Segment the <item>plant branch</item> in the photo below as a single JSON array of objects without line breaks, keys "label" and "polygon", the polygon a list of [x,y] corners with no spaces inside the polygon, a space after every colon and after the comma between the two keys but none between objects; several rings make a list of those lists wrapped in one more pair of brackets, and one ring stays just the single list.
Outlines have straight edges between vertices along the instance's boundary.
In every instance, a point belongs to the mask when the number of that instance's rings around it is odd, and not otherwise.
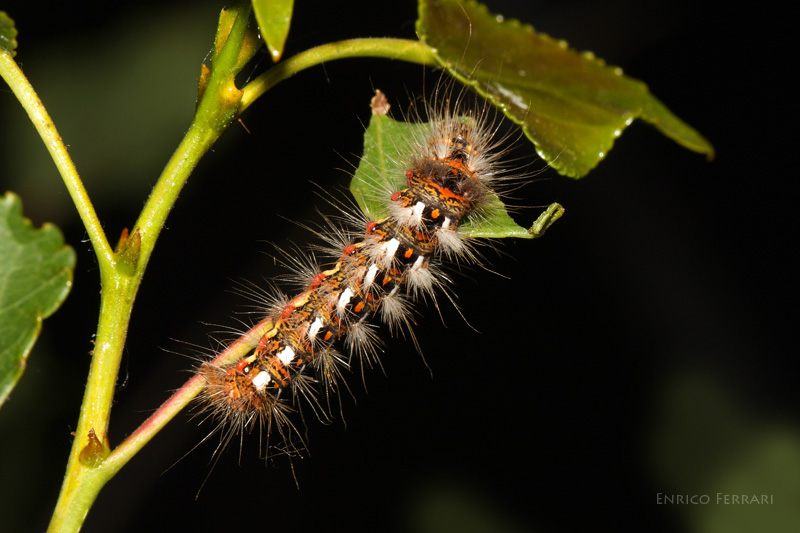
[{"label": "plant branch", "polygon": [[357,57],[378,57],[405,61],[430,66],[438,65],[434,50],[419,41],[391,38],[364,38],[340,41],[319,46],[300,53],[276,65],[250,82],[245,88],[238,111],[239,115],[264,93],[279,83],[308,68],[332,60]]},{"label": "plant branch", "polygon": [[28,80],[8,51],[0,48],[0,74],[22,105],[43,141],[66,185],[86,229],[102,270],[114,266],[115,258],[92,204],[64,143],[45,107]]},{"label": "plant branch", "polygon": [[[133,433],[127,438],[109,455],[100,468],[106,470],[109,476],[113,475],[123,466],[142,448],[176,415],[184,408],[203,390],[204,384],[202,376],[197,374],[190,379],[177,391]],[[253,349],[257,344],[260,337],[273,327],[272,319],[267,318],[255,326],[230,345],[208,364],[218,366],[229,364],[242,357]]]},{"label": "plant branch", "polygon": [[101,268],[101,306],[95,347],[79,419],[60,495],[49,527],[50,531],[78,531],[98,493],[117,470],[100,468],[110,453],[108,430],[110,410],[132,308],[145,268],[167,216],[181,189],[201,158],[234,119],[241,93],[234,85],[234,78],[240,69],[242,46],[248,26],[250,11],[249,2],[243,2],[239,7],[223,11],[221,18],[230,22],[205,90],[189,130],[162,173],[131,235],[123,241],[116,253],[109,251],[112,259],[106,268]]}]

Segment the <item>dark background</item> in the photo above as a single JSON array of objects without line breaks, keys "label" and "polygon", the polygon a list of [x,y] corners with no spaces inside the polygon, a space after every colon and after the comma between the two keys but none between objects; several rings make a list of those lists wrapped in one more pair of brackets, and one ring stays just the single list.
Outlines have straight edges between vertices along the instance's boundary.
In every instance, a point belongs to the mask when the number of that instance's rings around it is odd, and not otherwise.
[{"label": "dark background", "polygon": [[[796,531],[800,526],[800,440],[793,302],[796,297],[792,173],[795,103],[788,98],[792,64],[777,37],[786,34],[779,14],[757,5],[748,13],[712,8],[701,2],[490,1],[490,9],[593,52],[648,83],[654,95],[713,142],[718,156],[711,164],[636,121],[607,157],[587,178],[575,182],[548,169],[516,195],[532,208],[560,201],[568,212],[541,241],[501,242],[486,252],[487,267],[453,273],[458,301],[473,331],[446,300],[424,310],[417,334],[434,379],[408,340],[388,338],[381,371],[368,372],[366,393],[357,374],[350,381],[356,401],[344,398],[345,424],[308,424],[308,453],[290,463],[280,457],[265,468],[254,436],[222,455],[196,501],[194,497],[210,470],[214,438],[182,458],[210,431],[183,414],[170,424],[103,489],[85,524],[84,531],[264,530],[329,531]],[[210,348],[209,334],[236,323],[247,302],[231,291],[238,279],[259,283],[284,272],[269,255],[279,246],[308,241],[308,233],[291,221],[319,221],[312,182],[340,198],[358,154],[374,87],[400,103],[432,86],[439,74],[417,66],[382,60],[352,59],[310,69],[270,91],[229,130],[188,181],[160,239],[137,300],[111,422],[111,445],[116,445],[190,375],[192,343]],[[111,241],[131,224],[191,118],[200,63],[211,46],[219,5],[210,2],[118,4],[91,2],[43,7],[14,1],[2,5],[20,29],[18,60],[42,97],[71,150]],[[20,384],[0,413],[0,518],[3,531],[43,531],[55,504],[81,400],[99,299],[98,270],[84,230],[51,161],[9,90],[0,89],[0,189],[16,191],[33,223],[56,222],[78,254],[74,288],[62,309],[47,321]],[[285,56],[337,39],[372,36],[414,37],[415,7],[412,2],[298,2]],[[716,494],[773,494],[772,506],[716,505]],[[660,495],[710,495],[709,505],[658,504]],[[529,145],[521,148],[535,170],[543,166]],[[520,223],[530,224],[537,210],[521,211]]]}]

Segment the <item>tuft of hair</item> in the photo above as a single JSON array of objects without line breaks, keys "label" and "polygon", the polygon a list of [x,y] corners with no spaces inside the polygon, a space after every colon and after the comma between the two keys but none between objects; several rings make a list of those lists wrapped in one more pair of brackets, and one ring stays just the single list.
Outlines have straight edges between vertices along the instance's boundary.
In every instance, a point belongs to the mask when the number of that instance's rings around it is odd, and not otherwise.
[{"label": "tuft of hair", "polygon": [[294,410],[284,399],[276,396],[244,394],[240,397],[233,397],[229,392],[226,384],[231,366],[219,366],[205,362],[197,372],[205,379],[206,385],[198,397],[200,407],[192,417],[199,417],[201,425],[207,422],[213,427],[203,441],[207,440],[217,434],[221,436],[214,452],[215,457],[236,438],[242,439],[245,434],[258,433],[264,458],[269,455],[270,445],[277,440],[281,446],[298,454],[304,446],[301,435],[291,420],[291,414]]}]

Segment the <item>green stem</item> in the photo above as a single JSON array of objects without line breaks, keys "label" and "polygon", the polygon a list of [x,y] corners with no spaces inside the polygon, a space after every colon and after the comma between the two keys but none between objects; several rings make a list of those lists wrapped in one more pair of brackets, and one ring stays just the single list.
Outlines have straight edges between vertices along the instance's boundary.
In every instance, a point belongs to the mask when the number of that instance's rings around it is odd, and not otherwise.
[{"label": "green stem", "polygon": [[22,105],[43,141],[64,181],[83,222],[102,269],[113,267],[115,259],[96,213],[63,141],[39,97],[9,52],[0,48],[0,74]]},{"label": "green stem", "polygon": [[101,306],[95,347],[80,415],[60,495],[48,531],[78,531],[97,495],[117,469],[100,468],[109,455],[108,425],[111,405],[133,303],[148,261],[167,216],[185,182],[202,157],[234,119],[241,94],[233,83],[249,18],[249,2],[244,7],[227,11],[235,18],[225,43],[215,60],[214,68],[190,128],[165,168],[147,202],[128,241],[113,258],[118,260],[107,268],[101,268]]},{"label": "green stem", "polygon": [[363,38],[340,41],[319,46],[300,53],[276,65],[252,81],[245,87],[239,108],[239,113],[243,112],[260,96],[280,82],[287,79],[305,69],[332,60],[356,57],[378,57],[405,61],[434,67],[439,64],[433,49],[419,41],[391,38]]},{"label": "green stem", "polygon": [[[133,303],[148,260],[167,215],[180,189],[199,160],[222,132],[212,132],[199,126],[197,117],[162,174],[137,224],[141,235],[141,248],[134,274],[129,277],[120,272],[115,272],[110,275],[101,274],[102,290],[100,315],[95,347],[80,416],[60,498],[49,531],[78,531],[98,492],[113,475],[113,471],[96,467],[107,457],[109,414]],[[106,448],[105,452],[87,465],[81,456],[91,452],[91,435],[95,435]]]}]

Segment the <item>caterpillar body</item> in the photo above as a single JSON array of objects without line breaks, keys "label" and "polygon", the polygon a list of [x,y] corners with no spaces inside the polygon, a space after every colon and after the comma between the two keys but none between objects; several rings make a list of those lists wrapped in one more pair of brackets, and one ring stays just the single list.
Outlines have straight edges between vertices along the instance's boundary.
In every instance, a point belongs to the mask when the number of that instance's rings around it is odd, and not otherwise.
[{"label": "caterpillar body", "polygon": [[[237,433],[259,426],[268,438],[276,432],[292,450],[291,435],[299,435],[289,415],[298,396],[306,399],[321,419],[330,419],[330,406],[320,399],[336,393],[343,371],[357,358],[368,363],[375,360],[379,342],[372,319],[377,317],[394,331],[407,331],[413,339],[412,304],[421,299],[435,300],[435,293],[449,281],[440,268],[445,261],[475,262],[478,258],[472,237],[482,235],[479,222],[494,218],[490,211],[498,209],[508,218],[497,196],[498,185],[516,176],[501,161],[506,138],[498,133],[498,122],[485,106],[472,110],[463,105],[463,94],[452,98],[436,95],[437,109],[426,109],[428,122],[416,124],[403,145],[391,145],[397,155],[392,157],[398,171],[368,183],[368,197],[357,197],[363,212],[358,229],[334,231],[335,262],[326,268],[305,267],[303,289],[291,298],[277,297],[254,348],[242,358],[226,364],[205,363],[199,368],[207,384],[201,398],[206,414],[228,429],[222,442],[227,443]],[[373,115],[383,116],[389,108],[384,95],[379,92],[372,102]],[[560,206],[553,204],[546,219],[547,226],[561,214]]]}]

